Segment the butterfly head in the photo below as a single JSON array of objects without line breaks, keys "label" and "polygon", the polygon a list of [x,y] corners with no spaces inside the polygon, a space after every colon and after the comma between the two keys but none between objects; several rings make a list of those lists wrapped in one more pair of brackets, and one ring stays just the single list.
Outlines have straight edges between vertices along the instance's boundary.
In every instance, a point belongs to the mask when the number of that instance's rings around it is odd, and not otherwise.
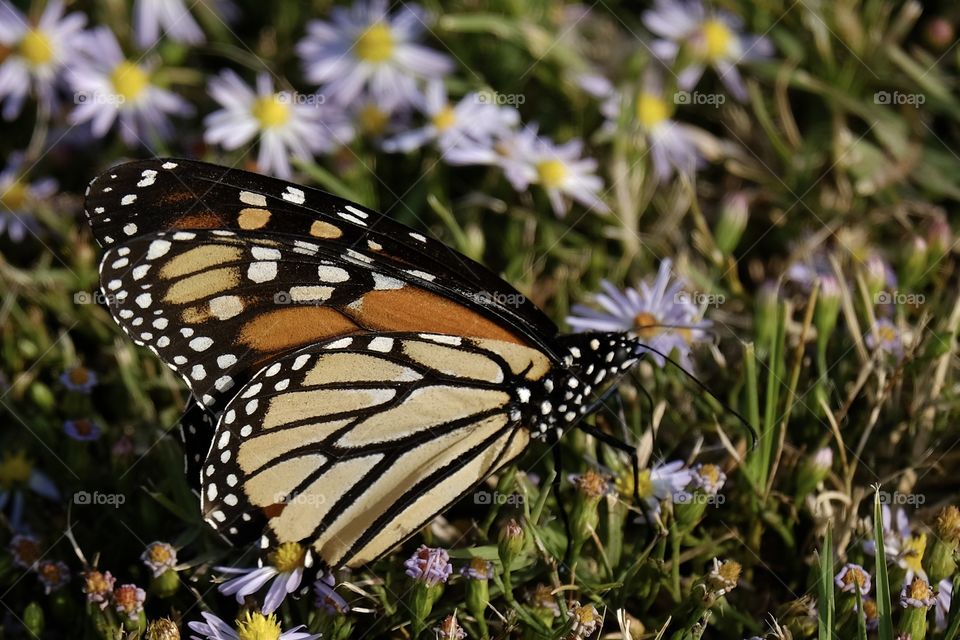
[{"label": "butterfly head", "polygon": [[627,333],[584,333],[564,336],[562,340],[565,348],[564,367],[556,370],[542,380],[539,388],[523,387],[517,388],[517,398],[521,404],[533,405],[535,417],[531,429],[535,436],[543,437],[553,430],[563,431],[586,414],[596,399],[597,390],[608,385],[636,364],[645,353],[637,337]]}]

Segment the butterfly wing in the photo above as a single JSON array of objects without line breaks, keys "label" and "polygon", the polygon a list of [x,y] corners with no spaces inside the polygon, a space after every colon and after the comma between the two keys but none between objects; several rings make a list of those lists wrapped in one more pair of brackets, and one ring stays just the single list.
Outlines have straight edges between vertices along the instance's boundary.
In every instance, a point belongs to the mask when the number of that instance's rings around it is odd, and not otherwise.
[{"label": "butterfly wing", "polygon": [[509,342],[435,334],[387,333],[379,335],[340,338],[305,348],[262,369],[227,406],[218,423],[214,441],[204,467],[202,506],[207,522],[228,537],[244,539],[265,530],[270,542],[305,541],[329,567],[352,566],[372,561],[407,538],[501,466],[521,454],[529,440],[517,387],[541,379],[553,366],[538,350]]},{"label": "butterfly wing", "polygon": [[158,231],[214,229],[267,236],[289,236],[325,246],[330,252],[342,254],[349,250],[419,279],[421,286],[445,296],[466,301],[485,311],[552,354],[557,327],[538,307],[487,268],[435,240],[378,213],[322,191],[247,172],[189,160],[157,159],[133,162],[112,168],[93,181],[88,189],[85,210],[99,243],[105,247],[126,245],[131,239]]}]

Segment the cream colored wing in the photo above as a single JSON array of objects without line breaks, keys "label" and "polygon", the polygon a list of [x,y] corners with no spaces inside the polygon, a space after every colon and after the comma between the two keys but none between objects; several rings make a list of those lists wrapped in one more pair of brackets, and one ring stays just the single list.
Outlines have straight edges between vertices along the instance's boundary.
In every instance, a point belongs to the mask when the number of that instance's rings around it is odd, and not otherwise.
[{"label": "cream colored wing", "polygon": [[512,343],[436,334],[393,333],[374,336],[348,336],[322,343],[282,358],[259,372],[227,406],[218,423],[213,443],[203,469],[203,511],[208,522],[227,537],[246,540],[263,532],[271,542],[304,541],[328,567],[355,566],[378,558],[414,533],[501,466],[519,456],[529,442],[529,432],[521,424],[521,404],[514,392],[520,382],[536,380],[549,370],[549,360],[540,352]]}]

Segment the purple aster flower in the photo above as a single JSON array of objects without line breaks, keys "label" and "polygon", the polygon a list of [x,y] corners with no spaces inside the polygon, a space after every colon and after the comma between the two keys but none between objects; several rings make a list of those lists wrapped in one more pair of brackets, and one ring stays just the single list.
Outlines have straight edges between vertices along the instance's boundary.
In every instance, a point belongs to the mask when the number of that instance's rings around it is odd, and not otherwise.
[{"label": "purple aster flower", "polygon": [[869,573],[860,565],[853,563],[847,563],[841,569],[835,577],[835,584],[842,592],[853,593],[855,589],[859,588],[861,595],[865,596],[870,592],[871,586],[871,578]]},{"label": "purple aster flower", "polygon": [[66,435],[75,440],[80,441],[94,441],[99,439],[102,433],[101,428],[95,423],[86,419],[65,420],[63,424],[63,429]]},{"label": "purple aster flower", "polygon": [[58,561],[39,561],[36,566],[36,572],[41,582],[44,586],[44,590],[47,595],[60,589],[70,581],[71,575],[68,567],[65,563]]},{"label": "purple aster flower", "polygon": [[71,391],[89,394],[98,381],[96,374],[92,371],[82,366],[75,366],[63,372],[59,378],[61,382],[67,389]]},{"label": "purple aster flower", "polygon": [[243,568],[217,567],[217,571],[238,576],[219,585],[219,591],[226,595],[234,595],[239,603],[243,603],[245,597],[258,591],[269,582],[272,583],[265,597],[261,609],[265,614],[271,614],[278,608],[286,596],[299,588],[302,580],[304,569],[312,564],[311,554],[301,545],[292,541],[281,544],[268,554],[268,564],[255,568]]},{"label": "purple aster flower", "polygon": [[478,580],[490,580],[493,576],[494,570],[493,563],[478,557],[471,559],[470,563],[462,567],[460,571],[461,575],[469,579]]},{"label": "purple aster flower", "polygon": [[335,592],[335,578],[331,573],[327,572],[314,583],[314,589],[317,596],[316,604],[318,608],[330,615],[344,614],[350,612],[350,607],[344,598]]},{"label": "purple aster flower", "polygon": [[431,548],[422,544],[415,553],[404,563],[406,574],[415,580],[421,581],[430,586],[445,583],[450,576],[453,570],[447,551],[440,548]]},{"label": "purple aster flower", "polygon": [[171,544],[164,542],[156,541],[149,544],[141,555],[141,559],[147,567],[151,569],[153,577],[157,577],[176,567],[178,561],[176,549]]}]

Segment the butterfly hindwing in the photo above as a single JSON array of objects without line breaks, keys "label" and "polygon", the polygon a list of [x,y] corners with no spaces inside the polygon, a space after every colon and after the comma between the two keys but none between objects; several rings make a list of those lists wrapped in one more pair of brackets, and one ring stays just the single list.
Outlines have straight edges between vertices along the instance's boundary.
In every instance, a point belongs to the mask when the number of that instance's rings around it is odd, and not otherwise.
[{"label": "butterfly hindwing", "polygon": [[388,333],[379,335],[345,337],[314,345],[282,358],[258,372],[227,406],[220,419],[203,472],[202,508],[208,522],[226,536],[241,539],[260,532],[263,525],[273,542],[305,541],[328,566],[352,566],[373,560],[410,535],[500,467],[520,454],[531,438],[521,422],[523,400],[516,395],[517,385],[537,381],[551,370],[551,362],[539,351],[509,342],[434,334]]}]

